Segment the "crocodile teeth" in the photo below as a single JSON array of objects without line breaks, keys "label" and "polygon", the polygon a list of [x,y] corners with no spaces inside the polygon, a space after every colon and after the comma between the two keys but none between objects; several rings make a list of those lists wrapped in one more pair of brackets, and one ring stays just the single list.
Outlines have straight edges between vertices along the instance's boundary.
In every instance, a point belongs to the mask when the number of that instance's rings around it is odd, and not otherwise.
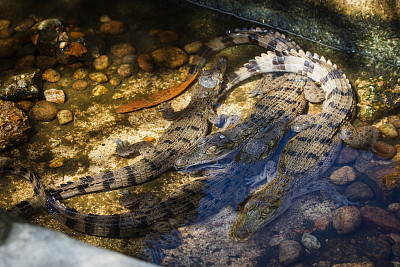
[{"label": "crocodile teeth", "polygon": [[295,51],[297,50],[291,49],[289,52],[290,55],[297,56],[299,53],[300,55],[300,51],[301,51],[299,48],[299,52]]},{"label": "crocodile teeth", "polygon": [[335,69],[337,69],[338,68],[336,64],[334,64],[333,67]]},{"label": "crocodile teeth", "polygon": [[345,79],[347,79],[346,74],[342,74],[342,77]]}]

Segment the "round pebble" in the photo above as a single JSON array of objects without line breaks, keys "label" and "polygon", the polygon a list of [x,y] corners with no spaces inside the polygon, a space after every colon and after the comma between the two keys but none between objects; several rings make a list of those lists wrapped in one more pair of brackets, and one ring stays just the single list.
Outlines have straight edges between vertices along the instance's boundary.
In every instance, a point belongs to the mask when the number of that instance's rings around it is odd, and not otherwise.
[{"label": "round pebble", "polygon": [[63,166],[65,159],[64,157],[60,157],[60,158],[55,159],[50,162],[49,167],[52,168],[57,168]]},{"label": "round pebble", "polygon": [[92,94],[95,96],[100,96],[105,94],[106,92],[107,94],[108,88],[102,85],[98,85],[92,90]]},{"label": "round pebble", "polygon": [[158,35],[160,42],[164,43],[176,41],[178,40],[178,34],[175,32],[170,30],[166,30],[164,31],[160,31],[158,34]]},{"label": "round pebble", "polygon": [[373,147],[375,151],[372,151],[373,154],[378,157],[384,159],[390,159],[394,157],[397,152],[395,147],[380,140],[378,140]]},{"label": "round pebble", "polygon": [[89,70],[85,68],[80,68],[76,69],[73,75],[74,78],[77,79],[85,79],[87,76],[89,72]]},{"label": "round pebble", "polygon": [[57,71],[53,69],[48,69],[42,74],[42,78],[46,80],[46,81],[53,82],[57,82],[61,77],[60,73]]},{"label": "round pebble", "polygon": [[112,78],[111,78],[109,82],[110,82],[110,84],[114,86],[118,86],[121,82],[119,78],[114,77]]},{"label": "round pebble", "polygon": [[124,78],[126,78],[132,75],[132,66],[128,64],[122,64],[118,69],[117,71],[120,76]]},{"label": "round pebble", "polygon": [[45,69],[49,69],[54,68],[57,64],[57,60],[55,57],[51,57],[42,55],[43,56],[40,56],[36,57],[35,63],[36,67],[43,70]]},{"label": "round pebble", "polygon": [[83,80],[77,80],[79,81],[75,81],[72,85],[72,88],[78,91],[81,91],[86,89],[87,87],[87,82]]},{"label": "round pebble", "polygon": [[300,243],[296,241],[292,240],[284,240],[286,241],[282,241],[279,245],[279,263],[280,263],[284,265],[288,265],[298,260],[302,253],[302,248]]},{"label": "round pebble", "polygon": [[336,170],[330,175],[329,179],[333,184],[340,185],[344,185],[349,183],[355,180],[356,178],[356,174],[351,166],[345,166]]},{"label": "round pebble", "polygon": [[28,111],[33,107],[34,103],[34,102],[27,100],[20,100],[22,101],[18,101],[17,104],[20,109],[24,111]]},{"label": "round pebble", "polygon": [[18,32],[25,32],[31,28],[35,23],[35,21],[31,18],[27,18],[25,19],[19,23],[18,24],[14,29]]},{"label": "round pebble", "polygon": [[49,89],[44,91],[44,94],[46,101],[57,103],[61,104],[65,102],[65,95],[63,90],[56,89],[52,88],[54,89]]},{"label": "round pebble", "polygon": [[142,54],[138,56],[138,64],[141,69],[145,71],[150,73],[155,71],[155,66],[151,57],[147,54]]},{"label": "round pebble", "polygon": [[398,128],[396,129],[400,128],[400,116],[396,115],[391,115],[393,116],[389,116],[388,119],[391,124],[396,128]]},{"label": "round pebble", "polygon": [[364,183],[356,181],[346,188],[345,195],[348,195],[349,197],[348,199],[351,201],[362,201],[369,200],[373,198],[374,194],[372,190],[369,186]]},{"label": "round pebble", "polygon": [[102,24],[100,28],[100,32],[107,34],[116,35],[124,33],[127,29],[127,25],[124,23],[120,21],[115,21],[111,20],[113,21],[106,22]]},{"label": "round pebble", "polygon": [[31,55],[28,55],[21,58],[15,63],[15,67],[16,69],[20,69],[33,68],[35,63],[35,56]]},{"label": "round pebble", "polygon": [[341,151],[339,154],[339,155],[336,160],[336,163],[339,164],[347,164],[352,162],[356,160],[359,154],[357,150],[347,146],[345,146]]},{"label": "round pebble", "polygon": [[72,121],[73,119],[73,113],[69,110],[60,110],[57,114],[57,116],[58,120],[61,125],[66,124]]},{"label": "round pebble", "polygon": [[398,203],[392,203],[388,205],[387,210],[391,212],[395,212],[399,210],[400,210],[400,203],[396,202]]},{"label": "round pebble", "polygon": [[308,233],[304,233],[301,238],[301,243],[308,249],[312,250],[316,250],[320,248],[321,246],[321,245],[317,238],[314,236]]},{"label": "round pebble", "polygon": [[387,123],[385,123],[379,126],[378,129],[382,134],[384,137],[391,138],[397,138],[398,136],[398,132],[394,125],[389,122]]},{"label": "round pebble", "polygon": [[362,220],[361,217],[360,211],[356,207],[350,206],[344,206],[337,209],[333,212],[332,219],[333,226],[339,234],[347,234],[352,232],[361,225]]},{"label": "round pebble", "polygon": [[11,23],[11,21],[2,19],[1,21],[0,19],[0,29],[4,29],[9,27]]},{"label": "round pebble", "polygon": [[362,251],[370,260],[375,261],[386,259],[388,258],[392,251],[391,246],[388,242],[382,239],[373,237],[367,240],[361,244],[361,247]]},{"label": "round pebble", "polygon": [[11,28],[3,28],[5,29],[0,29],[0,38],[7,38],[13,36],[15,32],[15,30]]},{"label": "round pebble", "polygon": [[110,50],[112,54],[116,57],[121,58],[125,57],[123,56],[131,55],[135,54],[135,49],[131,44],[127,43],[119,43],[114,45],[113,45]]},{"label": "round pebble", "polygon": [[188,44],[184,46],[184,51],[188,53],[188,54],[192,54],[197,52],[201,47],[204,44],[200,41],[195,41],[195,42]]},{"label": "round pebble", "polygon": [[94,60],[93,65],[96,70],[102,70],[108,68],[111,64],[111,59],[106,55],[102,55]]},{"label": "round pebble", "polygon": [[106,14],[105,14],[101,16],[99,20],[102,24],[103,23],[110,22],[111,20],[111,18]]},{"label": "round pebble", "polygon": [[364,221],[369,225],[382,231],[390,233],[391,232],[400,232],[400,221],[391,213],[385,210],[378,207],[372,206],[365,206],[360,209],[361,215]]},{"label": "round pebble", "polygon": [[105,74],[98,72],[94,72],[89,74],[89,78],[93,81],[100,83],[105,82],[109,81],[108,80],[107,76]]},{"label": "round pebble", "polygon": [[137,56],[135,55],[127,55],[122,58],[122,63],[127,64],[132,64],[136,62],[137,58]]},{"label": "round pebble", "polygon": [[188,55],[181,49],[176,47],[165,47],[167,48],[162,48],[154,51],[150,54],[155,63],[160,66],[173,69],[183,65],[187,63],[188,59]]},{"label": "round pebble", "polygon": [[42,101],[38,101],[32,108],[30,111],[30,117],[38,121],[50,121],[54,119],[57,115],[58,109],[54,103],[43,100]]}]

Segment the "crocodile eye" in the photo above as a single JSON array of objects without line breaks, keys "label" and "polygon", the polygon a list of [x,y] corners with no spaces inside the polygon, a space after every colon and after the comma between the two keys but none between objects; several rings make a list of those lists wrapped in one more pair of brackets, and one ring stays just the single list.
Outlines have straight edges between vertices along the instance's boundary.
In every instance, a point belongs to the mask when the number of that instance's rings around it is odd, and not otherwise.
[{"label": "crocodile eye", "polygon": [[259,205],[259,201],[257,200],[250,200],[245,204],[244,208],[246,211],[250,211],[254,209]]},{"label": "crocodile eye", "polygon": [[214,154],[217,150],[218,149],[216,145],[211,145],[213,146],[208,147],[206,151],[207,154]]}]

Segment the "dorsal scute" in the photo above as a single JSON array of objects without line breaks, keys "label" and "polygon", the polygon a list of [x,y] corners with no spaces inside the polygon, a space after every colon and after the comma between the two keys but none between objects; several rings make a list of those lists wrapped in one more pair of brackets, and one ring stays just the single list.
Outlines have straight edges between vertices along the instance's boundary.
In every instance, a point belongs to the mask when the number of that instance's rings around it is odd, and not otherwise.
[{"label": "dorsal scute", "polygon": [[303,50],[299,50],[298,54],[301,56],[306,56],[306,54]]},{"label": "dorsal scute", "polygon": [[312,58],[313,57],[311,53],[312,52],[307,51],[306,54],[307,57]]},{"label": "dorsal scute", "polygon": [[314,53],[313,57],[314,59],[319,60],[319,55],[316,53]]},{"label": "dorsal scute", "polygon": [[323,56],[321,56],[320,59],[320,61],[326,63],[326,58]]},{"label": "dorsal scute", "polygon": [[297,56],[299,53],[300,55],[300,50],[301,52],[300,48],[298,53],[295,49],[290,49],[289,53],[290,55]]},{"label": "dorsal scute", "polygon": [[331,61],[329,60],[328,59],[326,63],[331,66],[333,65]]},{"label": "dorsal scute", "polygon": [[285,34],[281,34],[281,38],[286,39],[286,38]]},{"label": "dorsal scute", "polygon": [[255,30],[256,31],[263,31],[260,27],[256,27]]},{"label": "dorsal scute", "polygon": [[275,32],[275,36],[280,37],[282,35],[278,32]]}]

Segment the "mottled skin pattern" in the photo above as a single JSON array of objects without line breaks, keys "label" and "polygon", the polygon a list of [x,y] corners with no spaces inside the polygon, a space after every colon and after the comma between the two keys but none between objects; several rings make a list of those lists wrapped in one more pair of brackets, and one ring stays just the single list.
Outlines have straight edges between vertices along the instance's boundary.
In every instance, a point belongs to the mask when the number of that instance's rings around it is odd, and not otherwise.
[{"label": "mottled skin pattern", "polygon": [[[349,82],[339,69],[329,61],[315,54],[313,56],[309,53],[291,51],[282,53],[268,53],[256,58],[251,64],[251,70],[257,69],[261,72],[277,71],[298,73],[307,76],[319,84],[325,93],[325,100],[322,107],[322,112],[313,116],[300,116],[298,121],[309,121],[309,127],[305,129],[290,139],[283,149],[279,160],[277,177],[260,190],[249,196],[244,206],[239,212],[236,220],[231,230],[231,238],[238,240],[243,240],[262,224],[269,222],[286,209],[290,205],[290,200],[300,193],[298,191],[315,181],[332,165],[340,149],[342,140],[354,147],[372,147],[378,137],[377,129],[369,126],[364,128],[358,134],[352,127],[349,122],[354,116],[356,103],[354,93]],[[242,68],[238,75],[243,76],[242,72],[248,72],[249,68]],[[249,76],[255,75],[249,72]]]},{"label": "mottled skin pattern", "polygon": [[[120,155],[127,156],[138,151],[143,155],[145,159],[131,166],[127,166],[118,170],[110,171],[100,174],[82,177],[75,181],[64,184],[57,188],[49,190],[56,199],[60,200],[84,194],[115,189],[128,186],[136,185],[154,179],[159,175],[171,168],[174,164],[176,156],[168,157],[174,153],[178,155],[180,151],[186,150],[197,143],[200,137],[205,136],[205,128],[209,129],[207,119],[212,115],[210,109],[217,99],[211,99],[213,100],[205,105],[205,97],[196,105],[199,92],[194,92],[192,101],[187,108],[174,114],[167,105],[163,105],[165,117],[176,120],[163,134],[156,146],[156,149],[151,147],[149,143],[145,142],[130,145],[117,139],[117,151]],[[298,51],[299,47],[295,43],[278,32],[268,31],[258,28],[250,29],[236,30],[215,38],[204,44],[200,48],[195,54],[191,56],[189,73],[187,79],[189,79],[199,71],[205,64],[210,57],[225,48],[236,45],[245,44],[252,44],[260,46],[270,50],[280,51],[293,49]],[[39,207],[37,199],[30,199],[21,203],[12,211],[16,214],[20,213],[33,207]],[[196,110],[201,112],[201,115],[197,115]],[[161,155],[154,153],[161,150]]]},{"label": "mottled skin pattern", "polygon": [[[255,147],[250,148],[254,142],[262,136],[262,131],[266,129],[278,121],[286,118],[289,123],[303,112],[306,106],[306,100],[304,96],[304,91],[320,91],[313,81],[304,76],[292,73],[281,76],[271,81],[271,77],[267,75],[263,78],[252,92],[252,94],[261,94],[262,96],[256,103],[243,122],[230,129],[212,134],[205,137],[187,154],[185,154],[176,161],[176,167],[180,168],[195,165],[213,162],[224,158],[242,146],[237,156],[243,162],[249,163],[258,160],[261,155],[254,155]],[[244,78],[235,78],[235,85],[238,81]],[[245,144],[242,143],[251,136],[251,139]],[[259,152],[268,154],[270,152],[266,150]],[[226,88],[231,88],[233,84],[228,84]],[[261,144],[254,144],[257,147]],[[253,135],[258,134],[258,137]]]}]

